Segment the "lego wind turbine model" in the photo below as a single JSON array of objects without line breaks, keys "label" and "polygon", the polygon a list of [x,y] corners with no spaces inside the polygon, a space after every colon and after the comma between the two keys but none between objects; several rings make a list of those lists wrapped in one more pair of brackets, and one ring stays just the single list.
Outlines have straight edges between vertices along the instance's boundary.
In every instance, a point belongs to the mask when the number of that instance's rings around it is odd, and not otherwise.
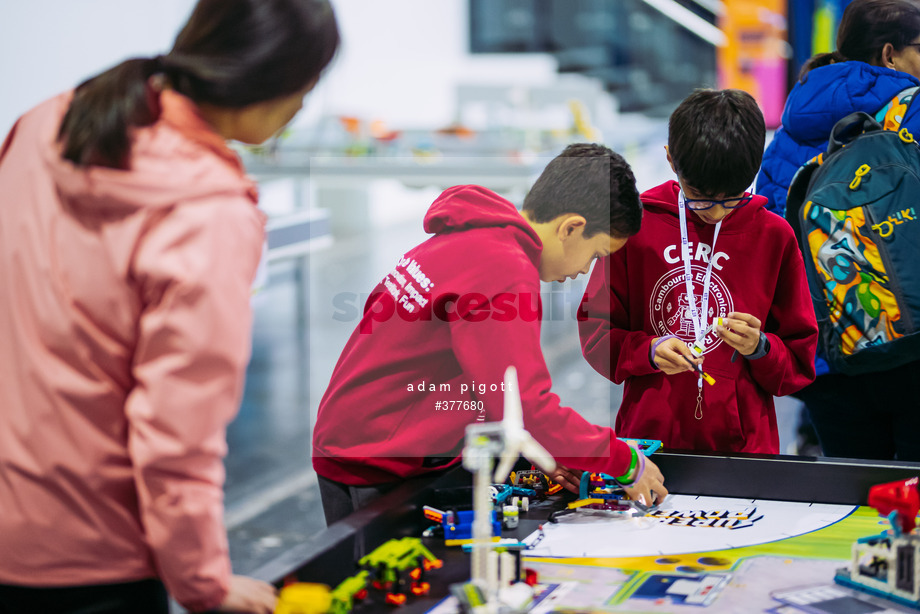
[{"label": "lego wind turbine model", "polygon": [[[515,367],[509,366],[504,375],[504,415],[501,423],[475,423],[467,426],[463,459],[463,466],[474,474],[473,504],[474,510],[471,581],[480,587],[488,601],[490,611],[497,611],[499,590],[498,573],[494,557],[490,557],[492,536],[492,519],[493,505],[489,492],[491,482],[504,482],[518,458],[521,454],[549,475],[556,469],[556,463],[550,453],[524,429],[522,406]],[[492,467],[495,459],[499,459],[493,475]]]},{"label": "lego wind turbine model", "polygon": [[501,425],[504,447],[494,474],[494,482],[504,482],[512,469],[519,456],[524,456],[549,476],[557,467],[554,459],[545,448],[541,445],[524,429],[522,404],[515,367],[509,366],[506,370],[504,377],[504,413]]}]

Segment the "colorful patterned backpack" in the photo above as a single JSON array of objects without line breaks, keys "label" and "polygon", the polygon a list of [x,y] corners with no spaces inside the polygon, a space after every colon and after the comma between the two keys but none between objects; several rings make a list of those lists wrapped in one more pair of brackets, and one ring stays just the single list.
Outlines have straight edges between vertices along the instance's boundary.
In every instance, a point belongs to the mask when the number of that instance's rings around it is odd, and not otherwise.
[{"label": "colorful patterned backpack", "polygon": [[833,369],[851,375],[887,370],[920,358],[920,162],[920,148],[910,133],[899,127],[919,88],[915,87],[902,91],[873,118],[864,112],[854,113],[838,121],[831,132],[827,150],[798,169],[789,189],[786,217],[796,233],[803,255],[814,307],[820,329],[819,348]]}]

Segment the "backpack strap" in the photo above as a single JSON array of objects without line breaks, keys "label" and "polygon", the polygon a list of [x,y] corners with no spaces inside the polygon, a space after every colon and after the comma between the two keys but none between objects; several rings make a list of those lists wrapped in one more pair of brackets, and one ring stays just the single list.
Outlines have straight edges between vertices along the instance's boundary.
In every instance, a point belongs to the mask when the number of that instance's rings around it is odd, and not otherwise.
[{"label": "backpack strap", "polygon": [[902,90],[875,114],[875,119],[883,125],[884,129],[895,131],[899,130],[902,123],[906,118],[909,110],[917,96],[920,87],[916,86],[912,86]]},{"label": "backpack strap", "polygon": [[801,234],[801,222],[799,219],[799,212],[805,201],[805,195],[813,174],[821,166],[820,154],[798,169],[791,182],[787,195],[787,201],[784,216],[793,229],[801,247],[802,247]]},{"label": "backpack strap", "polygon": [[826,157],[841,149],[858,136],[866,132],[879,131],[883,130],[882,125],[872,117],[866,113],[862,112],[854,112],[838,120],[832,129],[827,146]]}]

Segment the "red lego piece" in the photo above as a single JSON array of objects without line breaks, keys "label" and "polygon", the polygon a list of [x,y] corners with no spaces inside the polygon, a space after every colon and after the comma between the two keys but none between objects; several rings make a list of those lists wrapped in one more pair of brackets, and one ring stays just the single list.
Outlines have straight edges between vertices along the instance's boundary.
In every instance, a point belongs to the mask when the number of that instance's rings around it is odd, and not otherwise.
[{"label": "red lego piece", "polygon": [[900,528],[904,533],[908,533],[916,527],[916,515],[920,509],[920,494],[918,494],[918,476],[906,480],[877,485],[871,488],[868,497],[868,504],[877,510],[881,515],[888,516],[894,511],[898,512],[898,520]]}]

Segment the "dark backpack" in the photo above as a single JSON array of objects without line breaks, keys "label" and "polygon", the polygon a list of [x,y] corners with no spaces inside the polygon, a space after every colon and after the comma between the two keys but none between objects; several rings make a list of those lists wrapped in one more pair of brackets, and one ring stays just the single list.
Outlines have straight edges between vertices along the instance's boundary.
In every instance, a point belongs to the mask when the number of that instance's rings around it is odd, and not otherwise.
[{"label": "dark backpack", "polygon": [[866,113],[854,113],[838,121],[831,132],[827,150],[798,169],[791,183],[787,201],[786,217],[794,230],[802,250],[813,304],[819,327],[819,348],[833,369],[849,375],[888,370],[920,358],[920,176],[920,147],[900,124],[919,88],[914,87],[900,93],[885,109],[884,127]]}]

